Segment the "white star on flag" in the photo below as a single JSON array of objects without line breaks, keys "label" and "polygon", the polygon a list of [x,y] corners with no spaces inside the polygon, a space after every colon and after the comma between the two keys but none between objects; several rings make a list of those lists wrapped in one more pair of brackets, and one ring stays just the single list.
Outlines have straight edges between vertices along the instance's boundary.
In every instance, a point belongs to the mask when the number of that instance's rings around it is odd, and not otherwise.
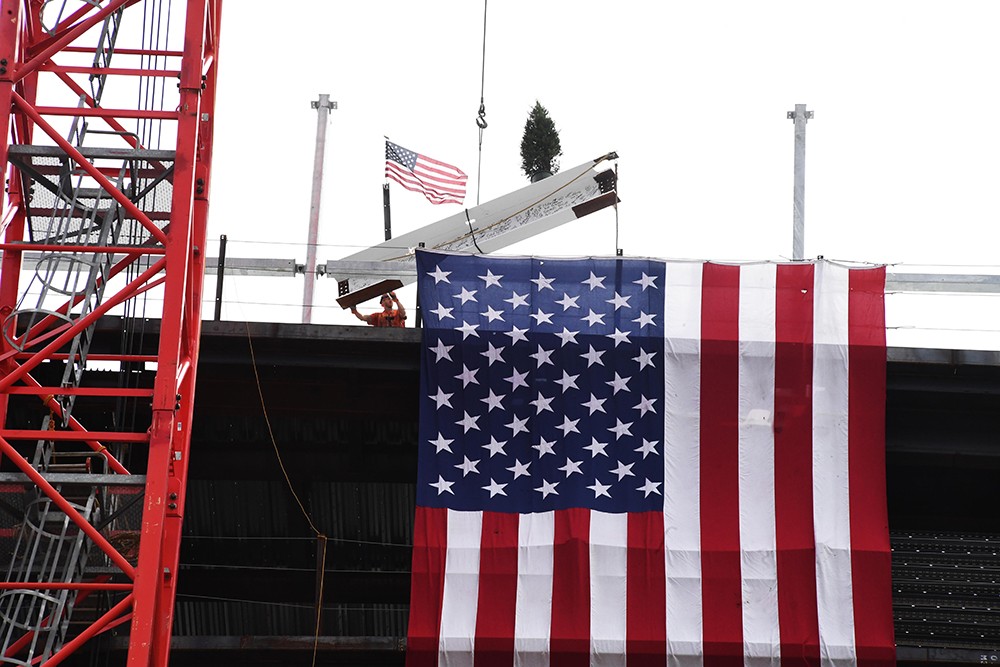
[{"label": "white star on flag", "polygon": [[499,362],[503,363],[502,353],[505,348],[503,346],[499,347],[494,347],[491,341],[486,351],[479,353],[483,356],[487,358],[489,367],[495,362]]},{"label": "white star on flag", "polygon": [[454,295],[454,298],[461,300],[462,305],[469,301],[478,302],[475,296],[478,290],[468,290],[463,286],[459,294]]},{"label": "white star on flag", "polygon": [[490,492],[490,496],[491,498],[497,495],[506,495],[506,492],[504,490],[507,485],[506,483],[501,484],[497,482],[491,478],[489,485],[481,487],[482,489]]},{"label": "white star on flag", "polygon": [[437,488],[438,495],[439,495],[445,492],[450,493],[454,496],[454,491],[450,488],[455,484],[452,482],[446,481],[443,477],[439,475],[437,483],[430,483],[430,486]]},{"label": "white star on flag", "polygon": [[615,371],[613,380],[604,383],[611,386],[614,394],[616,394],[620,391],[630,392],[628,385],[629,377],[623,378]]},{"label": "white star on flag", "polygon": [[596,324],[604,324],[603,318],[604,316],[603,314],[595,313],[592,309],[588,309],[588,315],[580,319],[588,322],[588,324],[592,327]]},{"label": "white star on flag", "polygon": [[467,457],[463,457],[463,462],[454,466],[463,471],[463,477],[467,476],[470,472],[479,473],[477,467],[479,460],[472,461]]},{"label": "white star on flag", "polygon": [[639,355],[632,358],[639,363],[639,370],[641,371],[648,366],[656,367],[652,360],[655,355],[655,352],[647,352],[641,349],[639,351]]},{"label": "white star on flag", "polygon": [[594,364],[604,365],[601,358],[605,351],[596,351],[591,344],[587,353],[580,355],[588,361],[588,368]]},{"label": "white star on flag", "polygon": [[556,427],[563,431],[563,437],[567,436],[570,432],[579,433],[577,426],[580,420],[579,419],[573,420],[569,419],[568,417],[564,417],[563,424]]},{"label": "white star on flag", "polygon": [[567,457],[565,465],[558,469],[565,472],[567,478],[571,476],[573,473],[577,473],[582,474],[580,467],[582,461],[573,461]]},{"label": "white star on flag", "polygon": [[471,415],[467,412],[464,412],[464,417],[455,424],[463,427],[465,434],[470,430],[480,430],[477,424],[479,417],[478,415]]},{"label": "white star on flag", "polygon": [[491,412],[495,408],[503,410],[504,409],[501,402],[505,395],[496,395],[491,388],[487,397],[480,399],[480,401],[487,404],[487,412]]},{"label": "white star on flag", "polygon": [[513,368],[511,377],[504,378],[505,381],[510,382],[512,386],[511,389],[512,392],[519,387],[528,387],[528,383],[526,381],[528,374],[527,372],[522,373]]},{"label": "white star on flag", "polygon": [[504,332],[511,337],[511,346],[519,341],[526,341],[528,340],[526,335],[529,329],[521,329],[516,326],[513,326],[510,332]]},{"label": "white star on flag", "polygon": [[436,404],[436,408],[439,409],[443,406],[452,407],[449,399],[454,394],[445,392],[438,386],[437,394],[430,396],[432,400],[434,400]]},{"label": "white star on flag", "polygon": [[444,345],[443,341],[438,340],[437,347],[429,348],[436,356],[436,362],[440,362],[443,358],[449,361],[452,361],[449,351],[455,346],[449,345]]},{"label": "white star on flag", "polygon": [[512,310],[514,310],[520,306],[528,307],[527,295],[520,295],[514,290],[510,299],[503,300],[508,303],[512,304]]},{"label": "white star on flag", "polygon": [[441,282],[450,283],[447,277],[452,273],[449,271],[445,272],[440,269],[440,267],[435,267],[434,271],[427,274],[434,278],[435,284],[437,284]]},{"label": "white star on flag", "polygon": [[488,322],[493,322],[497,320],[504,321],[503,315],[503,311],[495,310],[492,306],[488,306],[487,311],[481,314],[487,318]]},{"label": "white star on flag", "polygon": [[631,281],[635,284],[640,285],[643,291],[645,291],[647,287],[651,287],[656,288],[655,281],[657,276],[649,276],[644,272],[642,272],[642,276],[639,280]]},{"label": "white star on flag", "polygon": [[499,441],[493,436],[490,437],[490,442],[482,446],[490,452],[490,458],[492,458],[498,454],[506,456],[505,446],[507,441]]},{"label": "white star on flag", "polygon": [[445,439],[440,433],[437,438],[429,441],[435,448],[437,453],[444,451],[452,452],[450,445],[455,439]]},{"label": "white star on flag", "polygon": [[552,381],[562,387],[562,392],[564,393],[570,389],[580,389],[576,384],[576,380],[580,375],[570,375],[564,369],[561,379]]},{"label": "white star on flag", "polygon": [[589,445],[582,448],[591,452],[592,458],[595,458],[599,455],[608,456],[605,450],[609,443],[598,442],[596,438],[592,438],[592,443]]},{"label": "white star on flag", "polygon": [[538,288],[539,292],[546,289],[552,290],[551,283],[555,280],[552,278],[546,278],[542,273],[538,273],[538,278],[532,279],[531,278],[531,282],[535,283]]},{"label": "white star on flag", "polygon": [[537,349],[537,352],[529,355],[532,358],[536,359],[537,366],[540,367],[546,364],[552,365],[551,356],[554,350],[545,350],[539,345]]},{"label": "white star on flag", "polygon": [[537,398],[529,403],[536,407],[536,415],[544,411],[553,411],[550,405],[554,398],[546,398],[540,393],[538,393]]},{"label": "white star on flag", "polygon": [[644,485],[637,488],[638,491],[643,491],[646,497],[651,493],[661,494],[658,488],[661,483],[651,481],[647,478]]},{"label": "white star on flag", "polygon": [[641,453],[644,459],[650,454],[657,454],[656,447],[659,441],[650,441],[644,438],[642,440],[642,445],[634,450],[636,453]]},{"label": "white star on flag", "polygon": [[463,341],[470,335],[474,336],[478,338],[479,336],[476,330],[480,326],[477,324],[463,322],[462,326],[456,329],[463,333]]},{"label": "white star on flag", "polygon": [[589,414],[592,415],[595,411],[599,411],[603,413],[607,413],[603,407],[603,403],[608,399],[599,399],[592,393],[588,402],[581,404],[589,409]]},{"label": "white star on flag", "polygon": [[570,308],[579,308],[577,303],[579,296],[574,297],[570,297],[568,293],[564,293],[562,299],[554,302],[563,307],[564,312]]},{"label": "white star on flag", "polygon": [[477,276],[486,282],[484,288],[487,288],[493,285],[501,287],[500,281],[503,277],[503,275],[494,275],[491,270],[487,269],[486,275]]},{"label": "white star on flag", "polygon": [[655,407],[653,405],[657,399],[653,398],[648,398],[644,396],[640,396],[640,403],[633,407],[640,411],[640,417],[644,416],[648,412],[656,413]]},{"label": "white star on flag", "polygon": [[592,292],[595,288],[605,288],[603,282],[607,276],[602,276],[598,277],[591,271],[588,279],[581,282],[589,286]]},{"label": "white star on flag", "polygon": [[613,305],[616,311],[624,307],[629,308],[631,307],[628,302],[630,297],[621,295],[615,292],[614,297],[606,302]]},{"label": "white star on flag", "polygon": [[470,384],[479,384],[475,377],[478,370],[478,368],[469,368],[463,364],[461,373],[455,376],[456,379],[460,379],[462,382],[463,388],[468,386]]},{"label": "white star on flag", "polygon": [[604,485],[599,481],[595,479],[594,485],[589,486],[586,488],[593,490],[595,495],[595,498],[603,496],[610,498],[611,496],[609,492],[611,485]]},{"label": "white star on flag", "polygon": [[579,332],[574,331],[570,331],[564,326],[562,332],[554,334],[562,340],[562,347],[564,347],[568,344],[577,344],[576,336]]},{"label": "white star on flag", "polygon": [[513,472],[515,480],[522,476],[530,476],[529,467],[531,463],[530,461],[522,464],[519,460],[515,459],[514,465],[513,467],[505,468],[509,471]]},{"label": "white star on flag", "polygon": [[617,468],[611,471],[613,473],[618,475],[618,481],[620,481],[626,476],[635,476],[631,469],[633,467],[634,463],[627,464],[627,465],[620,461],[619,460]]},{"label": "white star on flag", "polygon": [[551,483],[543,479],[541,486],[534,489],[542,494],[544,500],[548,495],[553,494],[559,495],[556,487],[560,482],[553,482]]},{"label": "white star on flag", "polygon": [[624,332],[615,327],[614,333],[606,335],[614,340],[614,346],[617,347],[620,343],[629,343],[629,336],[628,332]]},{"label": "white star on flag", "polygon": [[640,311],[640,314],[638,318],[632,320],[632,322],[638,323],[640,329],[648,325],[654,325],[654,314],[648,314],[644,312]]},{"label": "white star on flag", "polygon": [[439,320],[447,318],[450,319],[456,319],[451,314],[454,308],[447,308],[439,303],[437,308],[429,311],[437,316]]},{"label": "white star on flag", "polygon": [[512,422],[506,425],[506,426],[512,430],[512,437],[515,437],[518,433],[523,432],[527,433],[529,430],[526,425],[529,418],[520,419],[514,415]]},{"label": "white star on flag", "polygon": [[548,441],[544,438],[540,438],[540,443],[531,446],[538,451],[539,460],[547,454],[555,454],[553,447],[556,443],[553,441]]}]

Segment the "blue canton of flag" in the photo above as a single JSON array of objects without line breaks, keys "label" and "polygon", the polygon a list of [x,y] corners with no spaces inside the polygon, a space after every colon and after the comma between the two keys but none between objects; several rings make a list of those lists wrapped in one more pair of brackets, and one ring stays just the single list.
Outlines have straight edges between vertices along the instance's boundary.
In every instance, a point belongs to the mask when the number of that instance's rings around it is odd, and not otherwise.
[{"label": "blue canton of flag", "polygon": [[615,514],[663,509],[663,434],[664,263],[621,258],[547,259],[456,255],[418,251],[419,301],[425,321],[422,367],[417,505],[522,514],[581,507]]}]

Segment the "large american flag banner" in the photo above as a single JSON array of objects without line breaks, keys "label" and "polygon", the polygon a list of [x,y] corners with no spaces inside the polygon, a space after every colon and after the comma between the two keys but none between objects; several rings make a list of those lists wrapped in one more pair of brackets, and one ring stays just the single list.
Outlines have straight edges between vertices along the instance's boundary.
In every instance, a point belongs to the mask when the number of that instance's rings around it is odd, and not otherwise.
[{"label": "large american flag banner", "polygon": [[488,257],[417,251],[419,300],[424,319],[417,495],[407,667],[620,667],[633,666],[712,667],[894,665],[894,659],[884,460],[885,351],[884,268],[851,268],[831,262],[729,264],[614,258],[557,259]]},{"label": "large american flag banner", "polygon": [[392,179],[408,190],[421,193],[433,204],[453,203],[462,204],[466,191],[467,175],[457,167],[428,157],[402,147],[390,141],[386,141],[386,158],[385,175],[387,179]]}]

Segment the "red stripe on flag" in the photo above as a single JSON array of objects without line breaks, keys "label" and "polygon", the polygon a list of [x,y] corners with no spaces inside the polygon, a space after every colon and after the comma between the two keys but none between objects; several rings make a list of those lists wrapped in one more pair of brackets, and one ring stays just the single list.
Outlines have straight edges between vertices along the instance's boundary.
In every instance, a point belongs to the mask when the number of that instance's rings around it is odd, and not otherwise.
[{"label": "red stripe on flag", "polygon": [[447,509],[417,506],[415,516],[409,623],[406,658],[407,667],[437,667],[447,541]]},{"label": "red stripe on flag", "polygon": [[664,525],[662,512],[629,513],[628,519],[626,639],[626,664],[630,667],[663,667],[666,663],[666,626]]},{"label": "red stripe on flag", "polygon": [[589,552],[590,510],[576,508],[555,511],[554,516],[553,578],[551,628],[550,643],[551,650],[550,667],[590,667],[590,573]]},{"label": "red stripe on flag", "polygon": [[848,427],[850,506],[850,523],[856,648],[859,667],[883,667],[895,664],[891,586],[891,556],[888,532],[885,480],[885,421],[886,365],[884,302],[885,268],[855,271],[850,272],[849,322],[849,414]]},{"label": "red stripe on flag", "polygon": [[816,588],[815,543],[813,526],[812,447],[812,410],[814,265],[778,265],[776,280],[774,461],[779,633],[780,632],[782,667],[798,665],[818,665],[820,656]]},{"label": "red stripe on flag", "polygon": [[702,301],[701,416],[700,423],[702,574],[705,667],[743,667],[741,560],[740,556],[738,419],[739,411],[739,267],[705,263],[703,270]]},{"label": "red stripe on flag", "polygon": [[437,168],[434,164],[441,164],[431,160],[427,160],[422,158],[417,161],[414,172],[420,171],[423,178],[429,179],[443,183],[463,184],[467,181],[467,177],[461,173],[457,173],[453,170],[448,170]]},{"label": "red stripe on flag", "polygon": [[477,667],[510,667],[514,661],[515,614],[517,585],[519,515],[511,513],[483,512],[482,528],[478,604],[476,621],[474,663]]}]

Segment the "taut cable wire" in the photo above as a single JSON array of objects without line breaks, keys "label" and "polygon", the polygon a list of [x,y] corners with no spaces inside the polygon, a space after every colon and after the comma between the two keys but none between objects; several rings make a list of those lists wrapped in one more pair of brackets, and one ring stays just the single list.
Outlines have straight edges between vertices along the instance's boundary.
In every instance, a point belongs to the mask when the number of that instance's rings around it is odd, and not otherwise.
[{"label": "taut cable wire", "polygon": [[483,136],[484,132],[488,125],[485,116],[486,112],[484,99],[485,83],[486,32],[487,25],[486,20],[487,4],[489,0],[484,0],[483,36],[482,45],[481,88],[481,99],[476,123],[479,129],[477,180],[477,207],[480,202],[481,175]]}]

